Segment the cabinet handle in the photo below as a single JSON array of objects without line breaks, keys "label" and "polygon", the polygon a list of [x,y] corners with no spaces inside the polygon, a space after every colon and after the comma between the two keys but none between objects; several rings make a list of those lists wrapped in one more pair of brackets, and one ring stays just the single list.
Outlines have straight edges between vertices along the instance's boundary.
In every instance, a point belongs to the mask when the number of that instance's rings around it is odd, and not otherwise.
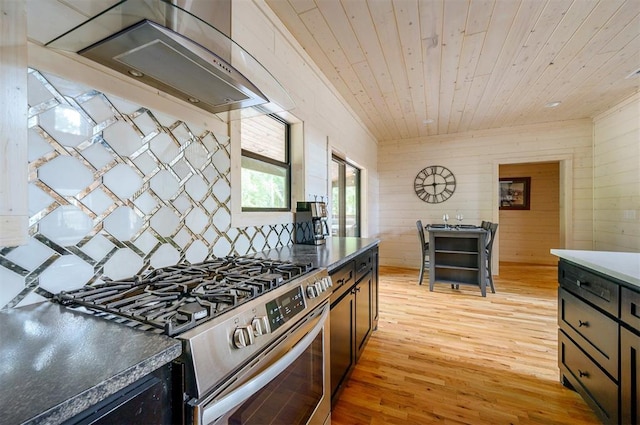
[{"label": "cabinet handle", "polygon": [[343,284],[344,284],[344,279],[340,279],[336,282],[337,284],[337,286],[339,286]]},{"label": "cabinet handle", "polygon": [[588,284],[588,282],[586,281],[582,281],[578,279],[576,280],[576,284],[578,287],[587,286]]},{"label": "cabinet handle", "polygon": [[584,321],[584,322],[581,320],[577,321],[579,322],[579,327],[588,327],[589,325],[588,321]]},{"label": "cabinet handle", "polygon": [[584,377],[588,378],[589,377],[589,373],[586,371],[578,370],[579,374],[579,377]]}]

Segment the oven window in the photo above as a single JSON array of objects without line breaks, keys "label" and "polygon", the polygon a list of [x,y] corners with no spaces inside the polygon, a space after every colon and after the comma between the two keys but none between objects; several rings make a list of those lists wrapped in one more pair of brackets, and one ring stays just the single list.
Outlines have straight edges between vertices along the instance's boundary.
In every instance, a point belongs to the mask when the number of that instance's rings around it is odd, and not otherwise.
[{"label": "oven window", "polygon": [[233,425],[300,424],[306,424],[323,397],[323,344],[321,332],[305,352],[288,368],[236,410],[228,419],[228,423]]}]

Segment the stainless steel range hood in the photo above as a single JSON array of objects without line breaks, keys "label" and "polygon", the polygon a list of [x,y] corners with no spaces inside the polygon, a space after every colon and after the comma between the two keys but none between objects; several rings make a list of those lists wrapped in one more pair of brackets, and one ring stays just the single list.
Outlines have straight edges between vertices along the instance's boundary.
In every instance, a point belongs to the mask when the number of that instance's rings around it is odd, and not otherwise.
[{"label": "stainless steel range hood", "polygon": [[[76,53],[149,85],[212,113],[220,113],[238,109],[244,110],[241,117],[290,110],[295,104],[281,85],[258,61],[227,36],[207,22],[184,8],[165,0],[124,0],[46,44],[47,47]],[[214,8],[216,1],[199,2],[199,14],[203,13],[202,5]],[[227,15],[230,24],[230,3],[227,8],[221,8]]]}]

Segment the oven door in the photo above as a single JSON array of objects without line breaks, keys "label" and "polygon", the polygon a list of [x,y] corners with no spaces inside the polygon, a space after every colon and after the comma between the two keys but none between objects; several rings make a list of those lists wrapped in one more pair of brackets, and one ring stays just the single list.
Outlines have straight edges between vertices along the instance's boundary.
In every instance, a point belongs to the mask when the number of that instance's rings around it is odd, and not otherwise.
[{"label": "oven door", "polygon": [[235,375],[222,389],[194,405],[193,418],[195,424],[231,424],[235,425],[266,424],[300,424],[321,425],[330,423],[329,356],[329,305],[327,301],[316,308],[277,340],[257,358],[252,361]]}]

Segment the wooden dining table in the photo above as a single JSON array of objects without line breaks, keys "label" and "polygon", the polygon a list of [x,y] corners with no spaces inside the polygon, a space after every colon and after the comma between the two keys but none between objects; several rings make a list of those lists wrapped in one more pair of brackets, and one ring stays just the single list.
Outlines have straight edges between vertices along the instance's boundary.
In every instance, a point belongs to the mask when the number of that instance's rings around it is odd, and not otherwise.
[{"label": "wooden dining table", "polygon": [[433,291],[435,283],[442,283],[449,284],[456,288],[460,285],[471,285],[480,287],[482,297],[486,297],[487,273],[486,261],[487,263],[486,245],[489,231],[480,227],[468,225],[461,226],[427,225],[425,229],[429,235],[429,290]]}]

